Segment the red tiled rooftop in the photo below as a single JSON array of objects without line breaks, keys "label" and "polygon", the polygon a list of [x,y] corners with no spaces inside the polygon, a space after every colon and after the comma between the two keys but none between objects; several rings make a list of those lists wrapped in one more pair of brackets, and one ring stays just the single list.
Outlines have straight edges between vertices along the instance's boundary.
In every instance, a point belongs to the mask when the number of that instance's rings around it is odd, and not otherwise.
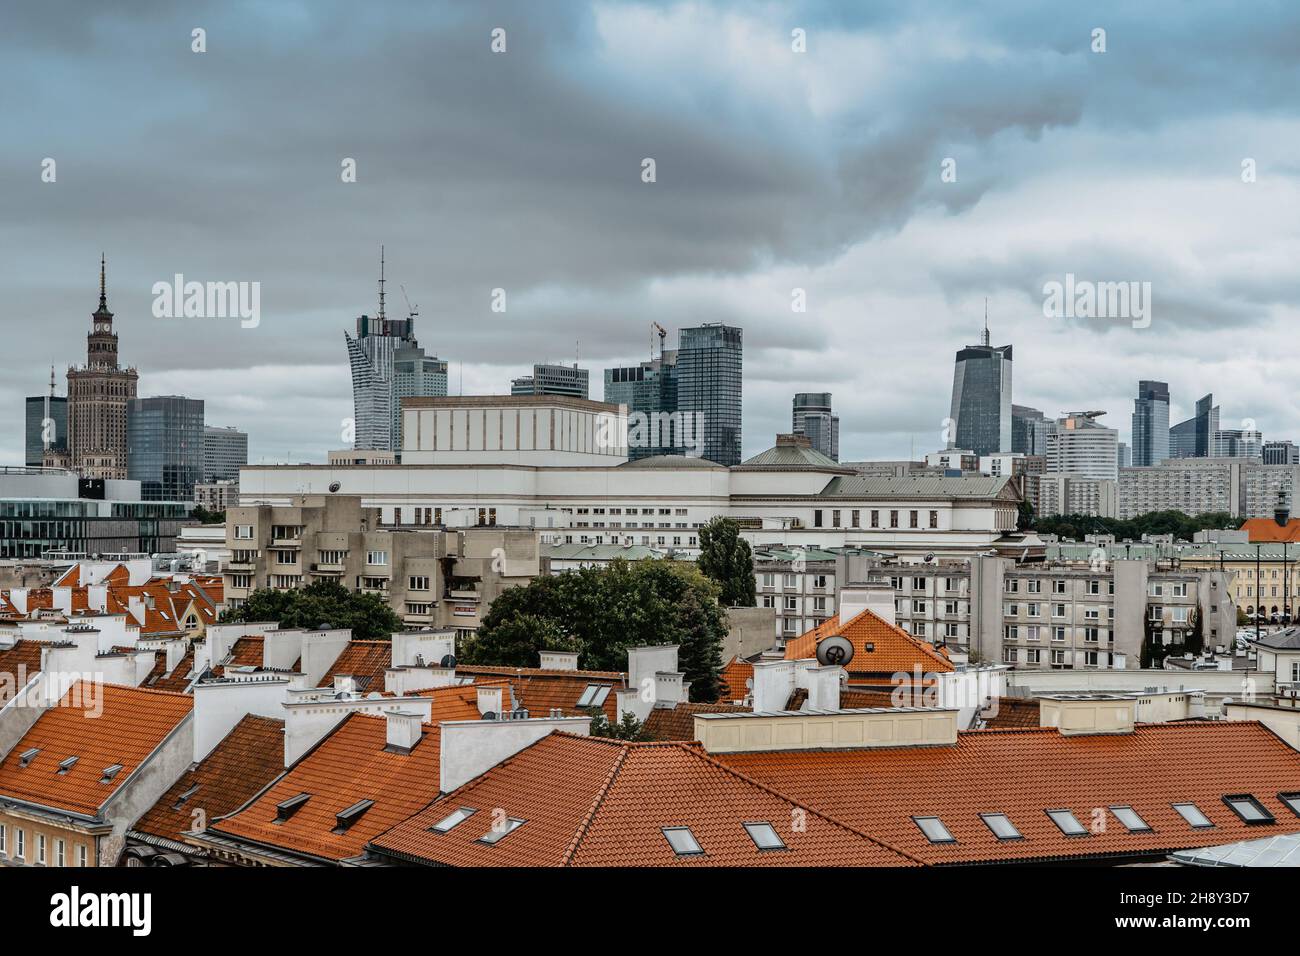
[{"label": "red tiled rooftop", "polygon": [[[555,733],[520,752],[372,841],[372,847],[411,862],[468,866],[706,867],[711,866],[915,866],[915,861],[725,767],[692,745],[676,743],[636,744]],[[688,826],[704,851],[700,855],[677,856],[661,830]],[[770,822],[787,849],[759,850],[744,828],[746,822]],[[498,817],[520,819],[526,822],[491,846],[480,842]],[[476,812],[446,833],[431,832],[430,827],[461,806]]]},{"label": "red tiled rooftop", "polygon": [[[92,816],[191,711],[192,699],[186,695],[106,684],[84,685],[81,681],[70,689],[59,704],[44,712],[0,764],[0,796]],[[105,769],[119,763],[124,768],[107,783],[100,782]],[[59,763],[73,756],[80,758],[66,773],[59,774]],[[24,768],[20,756],[33,748],[40,751]],[[88,698],[80,704],[83,689]]]},{"label": "red tiled rooftop", "polygon": [[[247,807],[210,825],[216,836],[232,837],[315,858],[336,861],[357,855],[371,838],[411,816],[436,796],[439,788],[439,732],[436,725],[423,724],[421,741],[407,754],[386,751],[386,719],[355,712]],[[366,799],[375,802],[348,830],[335,835],[336,814]],[[312,795],[288,820],[276,823],[276,804],[303,793]]]},{"label": "red tiled rooftop", "polygon": [[[1300,755],[1261,724],[1250,722],[1140,724],[1132,733],[1065,737],[1053,728],[961,733],[955,746],[718,754],[718,760],[928,863],[1046,860],[1121,854],[1160,855],[1169,850],[1235,842],[1269,834],[1300,831],[1300,818],[1276,797],[1278,793],[1300,790]],[[1224,795],[1251,793],[1277,818],[1272,826],[1247,826],[1223,802]],[[1086,828],[1100,820],[1104,832],[1066,837],[1046,814],[1047,809],[1069,809]],[[937,815],[957,842],[932,845],[911,817]],[[1024,839],[998,841],[979,814],[1005,812]],[[1108,810],[1113,806],[1132,806],[1154,832],[1130,834]],[[1212,829],[1193,829],[1171,806],[1184,801],[1194,802],[1215,825]]]},{"label": "red tiled rooftop", "polygon": [[1259,517],[1247,519],[1241,526],[1239,530],[1244,530],[1248,532],[1248,539],[1250,543],[1295,543],[1300,540],[1300,518],[1290,518],[1285,525],[1280,525],[1272,518]]},{"label": "red tiled rooftop", "polygon": [[718,702],[720,703],[680,703],[670,709],[657,707],[652,710],[643,725],[648,739],[655,741],[695,741],[694,715],[701,713],[721,713],[750,712],[749,706]]},{"label": "red tiled rooftop", "polygon": [[[529,711],[532,716],[548,716],[552,710],[558,710],[565,716],[586,716],[586,709],[579,709],[577,703],[589,686],[595,684],[611,688],[600,706],[606,718],[612,722],[618,720],[616,689],[625,686],[625,675],[620,672],[555,670],[536,668],[518,668],[474,665],[457,666],[457,675],[479,677],[503,677],[509,680],[519,705]],[[502,705],[509,706],[509,694]]]},{"label": "red tiled rooftop", "polygon": [[748,682],[752,680],[753,674],[753,664],[737,656],[727,663],[722,670],[721,679],[720,700],[729,701],[744,700],[750,694],[750,686]]},{"label": "red tiled rooftop", "polygon": [[232,812],[252,797],[282,771],[284,758],[283,721],[254,715],[245,715],[208,756],[181,776],[156,803],[131,827],[135,831],[180,842],[182,833],[196,828],[194,813],[201,811],[205,823]]},{"label": "red tiled rooftop", "polygon": [[39,673],[41,665],[41,652],[46,643],[27,639],[20,639],[11,647],[0,651],[0,675],[5,675],[5,679],[0,680],[0,707],[6,703],[29,681]]},{"label": "red tiled rooftop", "polygon": [[865,609],[842,625],[838,615],[828,618],[823,624],[788,642],[785,653],[786,660],[799,660],[815,658],[818,645],[829,636],[842,636],[849,640],[854,650],[853,658],[846,667],[851,679],[858,674],[931,673],[954,671],[955,667],[948,658],[927,641],[912,635],[883,619],[869,609]]},{"label": "red tiled rooftop", "polygon": [[360,692],[382,691],[384,686],[384,673],[392,664],[392,647],[390,641],[370,640],[352,640],[344,647],[336,660],[326,672],[317,686],[324,687],[332,686],[336,676],[353,676],[355,689]]}]

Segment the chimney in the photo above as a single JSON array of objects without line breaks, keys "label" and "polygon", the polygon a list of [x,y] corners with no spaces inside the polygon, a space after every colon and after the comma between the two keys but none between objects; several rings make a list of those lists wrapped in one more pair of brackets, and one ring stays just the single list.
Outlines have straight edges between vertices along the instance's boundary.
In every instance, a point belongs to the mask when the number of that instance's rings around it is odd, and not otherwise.
[{"label": "chimney", "polygon": [[1114,734],[1132,733],[1136,719],[1137,699],[1105,694],[1058,694],[1039,696],[1040,726],[1057,728],[1062,735]]},{"label": "chimney", "polygon": [[841,679],[844,669],[838,666],[813,666],[799,672],[800,686],[806,687],[808,694],[806,709],[812,711],[823,711],[838,710],[840,706]]},{"label": "chimney", "polygon": [[838,618],[841,625],[846,624],[864,610],[870,610],[891,625],[896,625],[896,615],[895,594],[888,581],[882,579],[859,583],[848,583],[841,590],[838,597]]},{"label": "chimney", "polygon": [[422,714],[405,711],[391,711],[386,714],[386,745],[384,749],[389,752],[404,754],[409,754],[420,741],[422,733]]},{"label": "chimney", "polygon": [[352,675],[336,674],[333,680],[333,688],[336,694],[345,694],[350,696],[356,693],[356,686],[354,677]]},{"label": "chimney", "polygon": [[440,725],[440,791],[445,795],[494,766],[556,731],[585,736],[589,735],[590,720],[585,717],[563,717],[559,718],[534,718],[511,720],[443,721]]},{"label": "chimney", "polygon": [[540,668],[544,670],[572,671],[578,669],[578,652],[554,651],[540,651]]},{"label": "chimney", "polygon": [[477,686],[477,704],[480,715],[485,715],[490,713],[500,715],[502,711],[503,689],[499,684],[494,686]]},{"label": "chimney", "polygon": [[666,705],[674,707],[685,700],[683,679],[684,675],[680,672],[655,672],[655,705]]},{"label": "chimney", "polygon": [[780,661],[759,661],[753,665],[752,709],[753,713],[769,713],[785,710],[790,697],[796,685],[796,661],[778,660]]}]

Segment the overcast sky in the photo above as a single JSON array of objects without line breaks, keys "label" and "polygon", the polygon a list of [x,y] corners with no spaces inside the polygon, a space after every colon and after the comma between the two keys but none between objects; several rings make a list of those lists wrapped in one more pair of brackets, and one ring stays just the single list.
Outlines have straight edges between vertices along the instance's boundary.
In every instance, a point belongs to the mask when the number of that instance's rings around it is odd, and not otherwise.
[{"label": "overcast sky", "polygon": [[[1300,5],[1285,2],[1044,4],[896,3],[546,3],[227,2],[72,4],[8,4],[0,37],[0,300],[8,347],[0,351],[0,461],[22,463],[22,401],[83,357],[103,249],[123,361],[140,369],[140,392],[205,398],[209,423],[247,429],[252,461],[323,460],[352,409],[343,331],[375,308],[378,249],[387,246],[390,316],[403,312],[400,283],[419,308],[419,342],[451,363],[451,393],[500,393],[535,360],[580,360],[599,398],[603,368],[649,357],[652,319],[670,328],[721,320],[744,327],[744,451],[754,455],[788,427],[793,392],[831,390],[840,419],[842,459],[907,457],[940,448],[955,349],[978,340],[986,296],[994,344],[1014,344],[1014,400],[1048,412],[1103,408],[1126,441],[1138,378],[1169,381],[1175,422],[1213,390],[1226,428],[1252,418],[1268,438],[1300,438],[1300,392],[1293,388],[1300,295]],[[237,319],[153,317],[151,286],[178,273],[191,280],[261,282],[261,325],[242,329]],[[1043,284],[1065,278],[1152,283],[1150,327],[1118,319],[1044,318]],[[492,289],[506,289],[507,312],[491,311]],[[357,182],[341,182],[343,159],[356,160]],[[505,29],[506,52],[490,50],[492,29]],[[807,312],[791,310],[794,288],[806,289]],[[206,30],[207,53],[191,52],[196,27]],[[645,157],[656,160],[656,183],[641,181]],[[55,159],[56,182],[42,182],[43,159]],[[1105,29],[1105,52],[1093,52],[1095,28]],[[943,181],[944,160],[955,160],[956,181]]]}]

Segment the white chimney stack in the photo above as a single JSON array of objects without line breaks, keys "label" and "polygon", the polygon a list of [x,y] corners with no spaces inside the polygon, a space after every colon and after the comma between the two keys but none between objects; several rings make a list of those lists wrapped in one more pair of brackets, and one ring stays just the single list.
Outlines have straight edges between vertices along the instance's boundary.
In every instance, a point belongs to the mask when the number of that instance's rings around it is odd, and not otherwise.
[{"label": "white chimney stack", "polygon": [[846,584],[840,592],[838,599],[838,618],[841,625],[846,624],[865,610],[871,611],[891,625],[896,624],[895,593],[887,581]]},{"label": "white chimney stack", "polygon": [[479,713],[483,715],[490,713],[499,715],[502,713],[503,689],[501,685],[477,687],[477,705]]},{"label": "white chimney stack", "polygon": [[796,685],[796,661],[778,660],[776,661],[758,661],[753,666],[752,709],[754,713],[767,713],[785,710],[790,697]]},{"label": "white chimney stack", "polygon": [[386,750],[399,753],[408,753],[420,742],[422,730],[422,714],[404,711],[391,711],[386,714]]},{"label": "white chimney stack", "polygon": [[550,651],[541,651],[540,656],[540,669],[547,670],[574,671],[578,669],[578,652]]}]

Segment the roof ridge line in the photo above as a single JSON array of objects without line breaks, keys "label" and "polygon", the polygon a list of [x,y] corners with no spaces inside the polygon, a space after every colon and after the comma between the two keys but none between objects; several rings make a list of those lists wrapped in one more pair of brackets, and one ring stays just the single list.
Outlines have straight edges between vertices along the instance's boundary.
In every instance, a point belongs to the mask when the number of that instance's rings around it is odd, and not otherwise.
[{"label": "roof ridge line", "polygon": [[678,742],[678,746],[684,751],[718,768],[744,782],[756,787],[781,800],[799,807],[831,824],[853,833],[872,843],[884,848],[920,865],[927,865],[924,861],[901,849],[862,830],[848,824],[800,800],[794,798],[717,760],[701,747],[697,748]]},{"label": "roof ridge line", "polygon": [[561,857],[560,866],[566,866],[570,863],[588,832],[595,817],[610,791],[622,768],[630,751],[630,747],[623,745],[618,755],[584,818],[579,824],[568,846]]}]

